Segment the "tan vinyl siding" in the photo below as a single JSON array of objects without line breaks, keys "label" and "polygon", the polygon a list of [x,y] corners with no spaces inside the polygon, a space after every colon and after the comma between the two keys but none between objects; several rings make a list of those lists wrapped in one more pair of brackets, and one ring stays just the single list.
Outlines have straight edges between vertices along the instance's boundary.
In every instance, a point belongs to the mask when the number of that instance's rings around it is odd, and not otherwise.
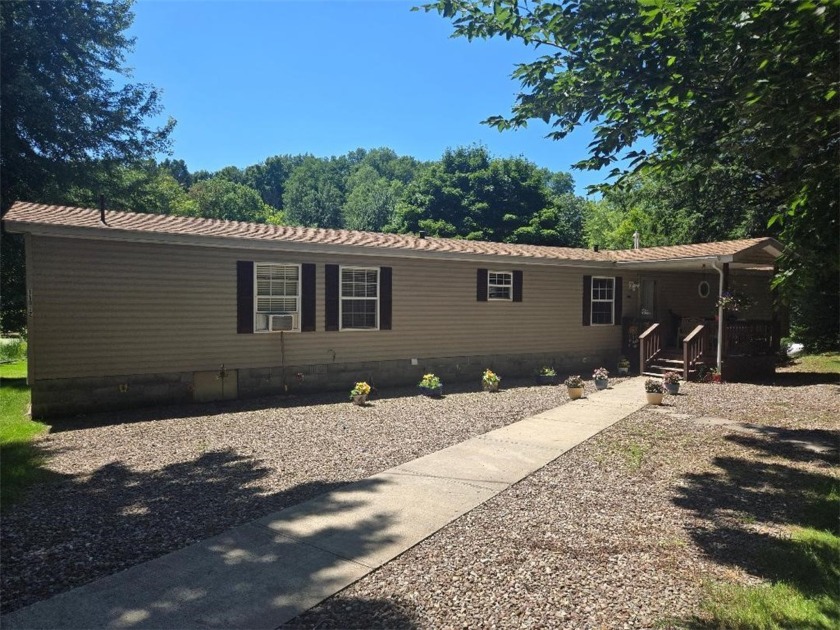
[{"label": "tan vinyl siding", "polygon": [[[223,363],[228,369],[275,366],[281,363],[281,336],[277,334],[236,334],[236,260],[316,264],[316,332],[283,334],[286,365],[301,365],[491,354],[555,352],[559,355],[597,355],[620,347],[620,326],[581,326],[582,275],[603,275],[591,270],[515,264],[509,268],[524,270],[524,302],[476,302],[476,263],[360,256],[342,257],[136,243],[32,237],[33,330],[38,354],[34,376],[36,380],[75,377],[217,369]],[[324,332],[324,264],[393,267],[393,330]]]}]

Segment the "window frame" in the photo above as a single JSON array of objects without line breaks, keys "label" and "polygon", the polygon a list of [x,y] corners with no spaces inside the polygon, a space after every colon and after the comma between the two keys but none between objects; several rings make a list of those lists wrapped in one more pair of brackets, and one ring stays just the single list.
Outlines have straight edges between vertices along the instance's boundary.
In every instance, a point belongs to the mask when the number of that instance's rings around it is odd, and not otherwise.
[{"label": "window frame", "polygon": [[[514,276],[513,271],[491,270],[487,269],[487,301],[513,302],[514,284]],[[497,288],[502,287],[508,289],[508,297],[491,297],[491,287]],[[504,274],[509,277],[509,284],[505,284],[491,283],[491,275],[497,275]]]},{"label": "window frame", "polygon": [[[591,326],[611,326],[615,325],[616,282],[616,277],[598,276],[592,276],[591,280],[590,295],[590,316],[589,320]],[[596,298],[595,293],[596,285],[596,280],[610,280],[612,289],[612,298],[608,299]],[[610,322],[594,322],[594,307],[596,303],[603,304],[610,304]]]},{"label": "window frame", "polygon": [[[270,330],[270,320],[266,329],[258,329],[257,323],[257,319],[259,315],[286,314],[292,314],[296,315],[297,325],[294,329],[282,332],[293,332],[297,333],[301,332],[302,302],[302,264],[298,263],[262,262],[253,261],[253,334],[266,334],[275,332]],[[295,311],[283,311],[282,313],[270,312],[263,313],[258,310],[258,299],[272,296],[259,296],[258,271],[259,266],[288,267],[293,267],[297,268],[297,291],[295,297],[297,307]]]},{"label": "window frame", "polygon": [[[377,266],[371,267],[352,265],[339,265],[338,286],[338,301],[339,303],[338,316],[339,331],[352,331],[356,332],[375,331],[379,331],[381,322],[380,317],[381,293],[381,267]],[[343,274],[345,270],[352,271],[372,271],[376,272],[376,298],[352,296],[348,297],[343,296],[342,292],[343,286]],[[345,327],[343,323],[344,305],[344,300],[361,301],[375,300],[376,306],[375,310],[376,326],[368,328]]]}]

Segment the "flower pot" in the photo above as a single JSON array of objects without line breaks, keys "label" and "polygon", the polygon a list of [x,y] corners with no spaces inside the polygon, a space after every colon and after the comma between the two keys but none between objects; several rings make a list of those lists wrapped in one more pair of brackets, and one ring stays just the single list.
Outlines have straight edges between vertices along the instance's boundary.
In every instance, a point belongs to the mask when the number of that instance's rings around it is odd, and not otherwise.
[{"label": "flower pot", "polygon": [[665,383],[664,386],[669,394],[670,395],[677,395],[679,391],[680,387],[680,383],[678,382],[676,383]]},{"label": "flower pot", "polygon": [[623,367],[619,366],[618,369],[618,374],[621,375],[625,375],[629,374],[629,367]]},{"label": "flower pot", "polygon": [[434,388],[420,387],[418,388],[421,395],[429,397],[437,398],[443,396],[443,386],[441,386]]},{"label": "flower pot", "polygon": [[646,395],[648,404],[657,405],[661,405],[665,393],[647,392],[646,391]]},{"label": "flower pot", "polygon": [[356,405],[363,406],[367,403],[368,394],[360,394],[352,396],[352,403]]},{"label": "flower pot", "polygon": [[603,390],[607,388],[609,383],[608,379],[596,379],[594,380],[597,391],[598,390]]},{"label": "flower pot", "polygon": [[499,383],[488,383],[484,382],[483,387],[484,391],[491,392],[498,392],[499,390]]},{"label": "flower pot", "polygon": [[584,392],[584,387],[568,387],[567,390],[569,396],[571,400],[575,400],[579,399],[583,396]]},{"label": "flower pot", "polygon": [[557,380],[557,375],[536,375],[536,381],[538,385],[551,385],[556,384]]}]

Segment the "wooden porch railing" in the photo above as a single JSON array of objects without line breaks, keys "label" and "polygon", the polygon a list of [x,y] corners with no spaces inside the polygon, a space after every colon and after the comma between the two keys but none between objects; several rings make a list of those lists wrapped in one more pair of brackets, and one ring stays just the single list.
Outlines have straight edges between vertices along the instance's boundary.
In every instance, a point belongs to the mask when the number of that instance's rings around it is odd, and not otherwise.
[{"label": "wooden porch railing", "polygon": [[662,334],[659,323],[654,323],[639,336],[640,365],[640,373],[646,372],[650,363],[662,350]]},{"label": "wooden porch railing", "polygon": [[689,378],[689,372],[703,356],[706,350],[708,338],[704,325],[700,324],[695,327],[683,340],[683,378],[687,381]]},{"label": "wooden porch railing", "polygon": [[746,321],[728,322],[726,326],[724,350],[725,356],[737,355],[758,356],[764,356],[772,354],[774,339],[773,322],[761,320],[750,320]]}]

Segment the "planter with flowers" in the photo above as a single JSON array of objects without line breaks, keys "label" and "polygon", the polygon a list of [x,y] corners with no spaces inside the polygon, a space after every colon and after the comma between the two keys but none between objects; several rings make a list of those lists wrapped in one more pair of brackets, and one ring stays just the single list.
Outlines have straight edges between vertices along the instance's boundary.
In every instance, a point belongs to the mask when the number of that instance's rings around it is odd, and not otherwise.
[{"label": "planter with flowers", "polygon": [[626,357],[622,356],[619,361],[617,365],[619,375],[625,375],[629,374],[630,365],[630,361]]},{"label": "planter with flowers", "polygon": [[574,375],[567,378],[564,383],[567,388],[568,394],[571,400],[576,400],[582,397],[584,393],[584,383],[582,378],[578,375]]},{"label": "planter with flowers", "polygon": [[681,378],[677,372],[670,371],[663,374],[663,385],[670,395],[677,395],[679,391]]},{"label": "planter with flowers", "polygon": [[648,404],[661,405],[664,395],[664,387],[662,383],[654,379],[647,379],[645,383],[645,388]]},{"label": "planter with flowers", "polygon": [[551,385],[556,384],[557,380],[557,376],[556,372],[553,368],[548,366],[544,366],[537,372],[536,377],[537,384],[542,385]]},{"label": "planter with flowers", "polygon": [[362,407],[366,403],[372,387],[366,382],[357,382],[350,393],[350,398],[353,403]]},{"label": "planter with flowers", "polygon": [[593,371],[593,378],[597,390],[603,390],[607,388],[609,383],[608,379],[609,377],[609,372],[605,368],[601,367]]},{"label": "planter with flowers", "polygon": [[482,376],[482,386],[485,391],[490,392],[498,392],[499,390],[501,378],[490,369],[486,369]]},{"label": "planter with flowers", "polygon": [[440,378],[433,373],[429,373],[424,375],[418,384],[419,392],[423,395],[430,397],[440,397],[443,393],[443,384]]}]

